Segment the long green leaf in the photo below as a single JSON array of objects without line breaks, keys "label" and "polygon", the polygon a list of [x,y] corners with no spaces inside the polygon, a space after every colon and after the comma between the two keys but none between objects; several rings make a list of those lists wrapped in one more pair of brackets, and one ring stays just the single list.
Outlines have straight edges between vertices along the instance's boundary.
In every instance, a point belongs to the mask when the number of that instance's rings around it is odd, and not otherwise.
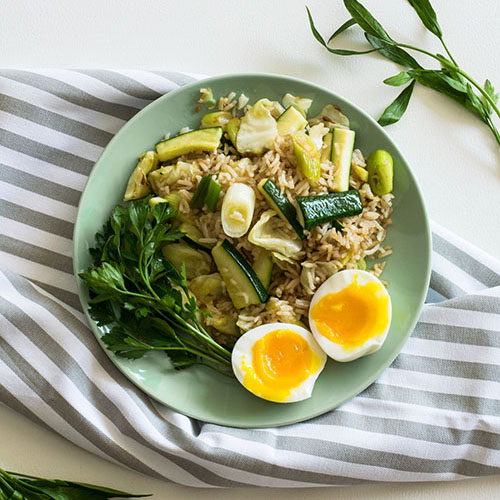
[{"label": "long green leaf", "polygon": [[401,72],[397,74],[384,80],[383,79],[383,83],[393,86],[400,86],[405,84],[412,80],[412,78],[409,73],[405,72]]},{"label": "long green leaf", "polygon": [[[463,90],[459,90],[454,86],[450,85],[451,78],[447,77],[442,71],[434,70],[409,70],[408,73],[419,83],[429,88],[431,88],[451,98],[463,106],[466,106],[467,96],[467,92],[465,86]],[[454,82],[459,86],[460,82]]]},{"label": "long green leaf", "polygon": [[[486,79],[484,86],[484,88],[486,92],[492,99],[495,103],[496,104],[497,103],[499,98],[499,94],[495,92],[495,90],[492,84],[489,79]],[[488,115],[492,115],[493,109],[489,101],[483,96],[482,97],[483,104],[485,110]]]},{"label": "long green leaf", "polygon": [[380,24],[363,5],[356,0],[344,0],[344,5],[358,25],[366,32],[387,42],[394,43],[394,41]]},{"label": "long green leaf", "polygon": [[384,111],[381,116],[378,120],[378,123],[383,126],[389,125],[395,123],[400,120],[407,108],[414,88],[415,81],[412,81],[410,85],[406,87],[388,107]]},{"label": "long green leaf", "polygon": [[345,49],[338,49],[330,48],[325,41],[315,26],[310,12],[308,7],[306,6],[310,27],[313,35],[319,43],[325,47],[329,52],[334,54],[344,56],[359,55],[374,52],[378,50],[376,48],[364,51],[357,51]]},{"label": "long green leaf", "polygon": [[352,26],[356,24],[357,24],[355,20],[351,18],[342,25],[332,34],[328,40],[328,44],[329,43],[340,34],[342,33]]},{"label": "long green leaf", "polygon": [[436,13],[428,0],[409,0],[409,2],[416,12],[419,17],[426,28],[439,38],[443,37],[442,36],[442,31],[440,26],[438,22]]},{"label": "long green leaf", "polygon": [[387,44],[379,38],[368,33],[365,33],[365,37],[372,46],[377,49],[380,54],[386,58],[406,68],[421,68],[421,65],[409,54],[404,50],[396,46]]}]

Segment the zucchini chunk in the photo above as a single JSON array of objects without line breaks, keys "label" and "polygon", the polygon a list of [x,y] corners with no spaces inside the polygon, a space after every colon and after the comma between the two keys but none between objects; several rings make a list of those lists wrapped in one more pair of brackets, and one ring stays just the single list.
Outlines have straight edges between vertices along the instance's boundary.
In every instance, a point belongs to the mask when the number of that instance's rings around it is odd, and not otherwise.
[{"label": "zucchini chunk", "polygon": [[158,143],[156,146],[157,153],[160,161],[164,162],[182,155],[194,152],[202,151],[209,152],[214,152],[220,144],[220,140],[223,132],[222,127],[210,127],[188,132]]},{"label": "zucchini chunk", "polygon": [[162,253],[165,259],[169,261],[177,270],[179,272],[181,272],[182,264],[185,266],[186,278],[190,280],[199,275],[209,274],[212,269],[212,260],[208,254],[195,249],[185,243],[171,243],[162,247]]},{"label": "zucchini chunk", "polygon": [[276,211],[283,220],[288,223],[301,239],[305,238],[302,226],[298,223],[296,215],[296,209],[284,194],[282,194],[280,190],[272,180],[268,179],[264,179],[259,182],[258,188],[265,198],[271,208]]},{"label": "zucchini chunk", "polygon": [[215,112],[208,113],[203,116],[201,120],[201,128],[222,127],[223,131],[227,131],[226,130],[227,125],[232,118],[231,113],[226,111],[219,111]]},{"label": "zucchini chunk", "polygon": [[262,303],[268,300],[268,296],[267,291],[255,272],[243,256],[227,239],[212,248],[212,256],[219,272],[223,279],[230,297],[236,309],[241,309],[249,305]]},{"label": "zucchini chunk", "polygon": [[300,111],[299,111],[293,106],[289,106],[284,112],[277,120],[277,124],[278,134],[282,136],[292,135],[296,132],[300,131],[304,129],[308,123]]},{"label": "zucchini chunk", "polygon": [[258,249],[261,250],[258,252],[254,261],[253,268],[258,277],[261,281],[266,291],[268,290],[271,282],[272,277],[273,265],[272,252],[262,249]]},{"label": "zucchini chunk", "polygon": [[241,123],[239,118],[232,118],[228,123],[226,128],[227,134],[230,140],[234,147],[236,147],[236,140],[238,132],[240,127],[240,123]]},{"label": "zucchini chunk", "polygon": [[221,189],[222,186],[210,175],[210,181],[208,185],[207,190],[205,197],[205,204],[210,211],[214,212],[216,209]]},{"label": "zucchini chunk", "polygon": [[318,225],[340,218],[356,215],[362,212],[363,207],[359,193],[356,189],[343,192],[330,193],[312,196],[301,196],[297,197],[297,201],[303,222],[304,228],[308,230]]},{"label": "zucchini chunk", "polygon": [[210,253],[211,247],[205,244],[200,242],[200,240],[203,236],[201,232],[193,222],[187,221],[183,221],[177,229],[186,234],[182,239],[189,245],[195,249]]},{"label": "zucchini chunk", "polygon": [[331,160],[336,167],[333,178],[334,185],[333,190],[339,192],[341,192],[349,190],[349,182],[354,144],[355,132],[349,129],[335,128],[333,132],[333,141],[331,153]]},{"label": "zucchini chunk", "polygon": [[329,132],[324,136],[323,141],[320,157],[321,162],[328,161],[332,160],[331,159],[332,143],[333,137],[333,133]]}]

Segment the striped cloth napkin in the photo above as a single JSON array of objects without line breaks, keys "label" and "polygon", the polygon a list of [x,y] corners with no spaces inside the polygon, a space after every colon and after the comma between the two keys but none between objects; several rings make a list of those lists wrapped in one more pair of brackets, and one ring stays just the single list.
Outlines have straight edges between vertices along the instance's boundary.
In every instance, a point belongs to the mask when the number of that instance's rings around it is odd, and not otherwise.
[{"label": "striped cloth napkin", "polygon": [[424,308],[420,321],[403,351],[378,381],[349,403],[316,419],[282,428],[246,430],[222,427],[193,420],[153,401],[131,384],[114,366],[96,342],[81,311],[72,274],[72,233],[79,197],[92,166],[109,140],[129,118],[152,100],[196,77],[172,72],[85,70],[44,70],[30,71],[0,70],[0,298],[0,401],[95,454],[149,475],[196,487],[236,487],[250,485],[284,487],[339,485],[378,481],[413,481],[452,480],[500,473],[500,263],[434,223],[433,227],[434,249],[430,302]]}]

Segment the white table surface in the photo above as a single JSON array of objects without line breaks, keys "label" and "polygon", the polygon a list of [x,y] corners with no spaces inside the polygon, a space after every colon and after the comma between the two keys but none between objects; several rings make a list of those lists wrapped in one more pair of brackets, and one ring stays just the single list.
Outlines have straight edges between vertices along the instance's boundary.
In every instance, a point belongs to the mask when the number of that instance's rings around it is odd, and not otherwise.
[{"label": "white table surface", "polygon": [[[238,72],[275,72],[306,79],[324,86],[346,97],[376,117],[399,91],[381,83],[383,79],[400,71],[394,64],[375,55],[342,58],[328,54],[312,37],[307,22],[303,0],[40,0],[1,0],[0,5],[0,67],[63,67],[168,69],[207,74]],[[426,88],[416,87],[407,114],[400,123],[386,128],[406,155],[420,182],[431,218],[500,258],[500,235],[498,218],[500,203],[500,150],[486,127],[477,118],[454,103]],[[276,500],[321,499],[405,499],[491,499],[499,497],[500,476],[452,483],[404,484],[354,487],[294,490],[196,490],[151,479],[96,457],[8,409],[0,406],[0,466],[29,473],[104,484],[129,491],[154,493],[153,499],[265,499],[271,494]],[[473,3],[432,0],[450,48],[463,67],[479,81],[489,78],[500,85],[499,27],[500,3],[495,0],[477,0]],[[395,38],[410,41],[419,46],[439,51],[438,40],[425,30],[405,0],[363,0],[365,4]],[[340,0],[307,0],[319,29],[327,37],[349,17]],[[361,46],[363,39],[358,33],[342,37],[344,45]]]}]

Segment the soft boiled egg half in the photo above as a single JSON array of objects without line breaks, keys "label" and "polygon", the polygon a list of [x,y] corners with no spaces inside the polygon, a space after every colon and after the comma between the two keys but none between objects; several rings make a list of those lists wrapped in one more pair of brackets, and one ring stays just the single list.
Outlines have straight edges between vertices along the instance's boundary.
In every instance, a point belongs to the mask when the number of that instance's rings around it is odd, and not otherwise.
[{"label": "soft boiled egg half", "polygon": [[309,311],[309,324],[316,340],[329,357],[341,362],[348,362],[377,351],[382,345],[386,338],[390,325],[392,311],[390,297],[386,289],[377,277],[365,271],[359,270],[344,270],[333,275],[322,284],[313,296]]},{"label": "soft boiled egg half", "polygon": [[258,397],[274,402],[289,403],[303,400],[310,397],[316,380],[323,369],[327,358],[310,332],[298,325],[282,323],[272,323],[257,327],[247,332],[238,339],[232,351],[232,367],[238,381],[248,390]]}]

